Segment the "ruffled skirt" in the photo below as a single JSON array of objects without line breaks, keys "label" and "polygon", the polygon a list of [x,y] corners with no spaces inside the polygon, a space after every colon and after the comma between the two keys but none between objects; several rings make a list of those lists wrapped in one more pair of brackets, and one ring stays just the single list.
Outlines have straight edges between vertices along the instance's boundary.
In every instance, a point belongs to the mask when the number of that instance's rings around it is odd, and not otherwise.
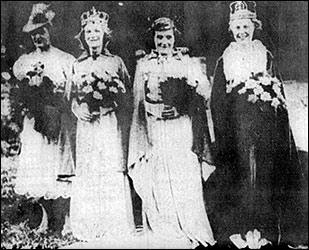
[{"label": "ruffled skirt", "polygon": [[21,152],[19,158],[19,165],[16,178],[15,191],[18,194],[27,196],[29,198],[35,198],[56,199],[60,197],[67,198],[70,196],[70,183],[57,181],[57,177],[59,166],[59,148],[57,143],[50,142],[38,132],[34,130],[34,118],[30,119],[26,116],[24,119],[23,131],[20,136],[22,145]]}]

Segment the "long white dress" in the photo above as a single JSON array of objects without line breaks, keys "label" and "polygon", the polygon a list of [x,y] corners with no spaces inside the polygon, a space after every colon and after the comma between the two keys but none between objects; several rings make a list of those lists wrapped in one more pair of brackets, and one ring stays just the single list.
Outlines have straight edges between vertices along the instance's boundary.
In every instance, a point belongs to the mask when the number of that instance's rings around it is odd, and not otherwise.
[{"label": "long white dress", "polygon": [[[61,183],[56,181],[60,165],[61,158],[58,141],[50,141],[39,132],[34,129],[35,118],[25,114],[23,125],[23,130],[20,135],[22,147],[19,159],[19,166],[16,179],[15,192],[21,195],[38,198],[43,197],[46,199],[55,199],[61,197],[68,198],[70,194],[70,187],[69,183]],[[29,54],[22,55],[15,63],[13,67],[14,76],[19,80],[30,77],[26,74],[30,71],[32,71],[37,64],[44,65],[43,73],[53,82],[53,87],[55,91],[64,93],[65,85],[68,81],[68,77],[70,74],[72,65],[75,58],[71,55],[51,46],[49,50],[42,52],[37,50]],[[72,160],[69,164],[74,164]]]},{"label": "long white dress", "polygon": [[154,52],[139,61],[135,78],[134,87],[135,107],[132,126],[130,135],[129,156],[130,175],[133,180],[134,187],[142,200],[144,219],[143,224],[149,238],[149,248],[157,247],[168,248],[193,248],[201,244],[205,246],[215,244],[212,231],[208,219],[204,203],[200,165],[197,154],[193,152],[193,137],[192,117],[188,114],[178,114],[178,110],[173,107],[176,115],[170,119],[161,119],[161,113],[166,107],[161,98],[160,82],[170,78],[185,79],[189,83],[193,84],[197,82],[207,84],[208,82],[205,74],[203,74],[201,66],[192,59],[175,51],[175,55],[167,60],[162,59]]},{"label": "long white dress", "polygon": [[[71,224],[73,235],[77,238],[85,241],[100,240],[105,237],[110,239],[111,237],[117,240],[124,238],[134,230],[134,226],[130,188],[125,170],[124,157],[122,145],[122,136],[115,110],[106,114],[101,114],[95,121],[89,122],[78,120],[77,129],[76,154],[76,175],[72,182],[72,191],[70,213]],[[74,65],[73,85],[71,89],[79,88],[82,83],[82,76],[95,72],[99,75],[104,73],[115,74],[124,82],[128,79],[128,75],[124,63],[119,57],[111,55],[101,55],[95,60],[90,57],[77,61]]]}]

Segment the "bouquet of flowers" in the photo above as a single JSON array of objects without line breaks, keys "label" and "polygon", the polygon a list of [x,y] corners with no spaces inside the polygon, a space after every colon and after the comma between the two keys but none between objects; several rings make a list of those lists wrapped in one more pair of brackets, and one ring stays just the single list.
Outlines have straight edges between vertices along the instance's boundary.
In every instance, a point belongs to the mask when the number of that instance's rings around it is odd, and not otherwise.
[{"label": "bouquet of flowers", "polygon": [[120,92],[125,93],[125,88],[123,83],[116,74],[112,76],[109,72],[104,72],[104,74],[100,74],[93,72],[87,75],[86,74],[82,75],[82,83],[79,87],[77,91],[78,91],[78,97],[77,99],[79,104],[85,103],[88,105],[90,113],[96,114],[100,112],[100,107],[105,108],[114,108],[118,106],[116,102],[117,96]]},{"label": "bouquet of flowers", "polygon": [[262,73],[256,73],[258,74],[253,74],[250,78],[241,84],[242,88],[238,89],[238,94],[242,95],[247,93],[248,97],[248,102],[255,103],[259,102],[263,102],[268,103],[276,109],[278,108],[278,106],[286,107],[286,102],[282,92],[283,88],[282,89],[282,84],[276,77],[272,77],[268,74]]},{"label": "bouquet of flowers", "polygon": [[187,83],[187,79],[184,77],[181,78],[167,77],[165,81],[161,82],[160,83],[160,88],[162,92],[162,99],[164,104],[170,106],[175,107],[180,114],[187,114],[189,110],[189,105],[192,99],[195,92],[192,86],[188,85]]},{"label": "bouquet of flowers", "polygon": [[62,96],[64,95],[57,90],[59,84],[54,83],[49,77],[43,74],[44,68],[44,64],[40,62],[31,66],[34,68],[25,74],[29,77],[24,78],[19,85],[22,93],[22,100],[26,108],[32,113],[36,113],[37,109],[41,109],[40,105],[47,105],[59,108],[62,102]]},{"label": "bouquet of flowers", "polygon": [[52,80],[48,76],[44,76],[43,72],[44,70],[44,64],[38,63],[33,65],[33,69],[25,74],[29,77],[25,77],[19,84],[18,99],[24,109],[27,110],[27,116],[31,118],[33,116],[35,120],[34,129],[51,140],[57,141],[60,130],[60,120],[61,112],[63,101],[63,95],[59,92],[55,91],[56,86]]}]

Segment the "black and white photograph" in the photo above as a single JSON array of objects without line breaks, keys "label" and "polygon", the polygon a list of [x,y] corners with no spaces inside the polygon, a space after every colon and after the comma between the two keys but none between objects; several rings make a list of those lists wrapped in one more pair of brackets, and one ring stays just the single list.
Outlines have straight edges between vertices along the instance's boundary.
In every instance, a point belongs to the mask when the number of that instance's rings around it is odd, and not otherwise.
[{"label": "black and white photograph", "polygon": [[1,249],[286,249],[308,249],[308,1],[1,1]]}]

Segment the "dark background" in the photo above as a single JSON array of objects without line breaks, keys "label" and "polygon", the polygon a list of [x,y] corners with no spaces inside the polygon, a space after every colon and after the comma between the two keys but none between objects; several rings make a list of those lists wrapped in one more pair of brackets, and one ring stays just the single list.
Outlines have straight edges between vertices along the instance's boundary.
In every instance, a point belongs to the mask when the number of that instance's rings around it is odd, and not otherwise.
[{"label": "dark background", "polygon": [[[51,4],[50,8],[55,11],[56,15],[54,19],[51,34],[53,45],[77,57],[80,53],[77,40],[73,38],[80,31],[80,17],[83,12],[89,10],[93,5],[98,10],[107,12],[110,16],[109,26],[113,32],[113,37],[109,47],[111,52],[122,57],[133,77],[136,63],[135,50],[142,49],[148,52],[152,45],[152,36],[147,30],[154,19],[161,16],[168,16],[174,19],[178,28],[182,33],[177,45],[189,47],[192,56],[207,56],[208,75],[213,75],[215,63],[231,40],[231,36],[228,31],[229,11],[229,5],[231,1],[128,1],[121,2],[117,1],[43,1],[44,3]],[[263,31],[261,39],[275,57],[284,80],[294,80],[308,82],[308,1],[257,1],[257,10],[258,18],[263,24]],[[31,44],[29,37],[21,32],[22,27],[27,21],[33,5],[39,1],[1,1],[1,34],[4,43],[7,47],[10,60],[14,62]]]}]

